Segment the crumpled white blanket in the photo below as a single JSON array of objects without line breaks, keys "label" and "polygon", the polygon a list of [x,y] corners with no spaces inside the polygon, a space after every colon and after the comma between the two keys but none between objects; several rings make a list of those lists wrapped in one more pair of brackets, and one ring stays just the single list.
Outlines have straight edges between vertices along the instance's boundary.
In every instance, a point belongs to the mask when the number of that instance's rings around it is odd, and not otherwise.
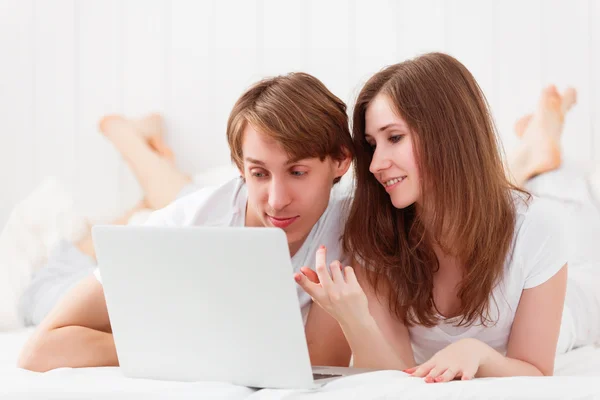
[{"label": "crumpled white blanket", "polygon": [[404,373],[397,371],[384,371],[347,377],[332,382],[317,390],[257,390],[221,382],[201,382],[189,383],[134,379],[124,378],[118,368],[90,368],[78,369],[64,368],[44,373],[37,373],[15,368],[18,351],[31,332],[30,328],[16,331],[0,333],[0,397],[36,399],[177,399],[207,398],[222,399],[394,399],[487,399],[491,398],[514,399],[587,399],[600,398],[600,348],[586,347],[575,350],[557,358],[554,377],[535,378],[527,377],[478,379],[468,382],[452,382],[448,384],[426,384],[420,379],[407,377]]},{"label": "crumpled white blanket", "polygon": [[14,208],[0,235],[0,331],[14,329],[22,325],[17,313],[18,303],[21,294],[35,272],[46,260],[50,252],[58,241],[63,238],[72,241],[77,241],[85,232],[88,222],[74,211],[73,198],[61,185],[55,178],[48,178],[27,197]]},{"label": "crumpled white blanket", "polygon": [[[597,368],[600,360],[600,349],[587,348],[572,352],[572,363],[556,373],[570,374],[569,366],[580,365],[586,376],[524,377],[476,379],[472,381],[440,384],[426,384],[422,379],[412,378],[399,371],[384,371],[346,377],[332,382],[317,390],[279,390],[267,389],[257,390],[221,382],[172,382],[124,378],[118,368],[59,369],[44,373],[38,373],[22,370],[7,364],[0,363],[0,397],[12,398],[43,399],[193,399],[199,398],[267,400],[284,399],[438,399],[585,399],[600,398],[600,369],[590,368],[589,360],[593,360]],[[0,333],[0,349],[4,339]]]},{"label": "crumpled white blanket", "polygon": [[0,334],[0,398],[53,399],[181,399],[204,398],[227,399],[421,399],[480,399],[484,398],[550,399],[600,398],[600,348],[584,347],[559,356],[555,363],[555,377],[537,378],[523,377],[478,379],[468,382],[453,382],[449,384],[426,384],[420,379],[407,377],[404,373],[397,371],[384,371],[347,377],[330,383],[318,390],[256,390],[220,382],[204,382],[188,383],[133,379],[123,377],[118,368],[90,368],[78,369],[64,368],[44,373],[37,373],[15,368],[18,352],[33,329],[29,328]]}]

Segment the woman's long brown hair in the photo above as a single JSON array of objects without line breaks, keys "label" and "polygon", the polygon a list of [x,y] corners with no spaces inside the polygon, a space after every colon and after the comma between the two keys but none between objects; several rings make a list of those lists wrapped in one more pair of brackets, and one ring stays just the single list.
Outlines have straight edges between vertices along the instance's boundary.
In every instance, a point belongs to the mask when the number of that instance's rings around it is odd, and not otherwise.
[{"label": "woman's long brown hair", "polygon": [[[353,139],[357,155],[355,166],[356,191],[345,230],[343,241],[345,251],[363,265],[369,282],[377,292],[387,298],[391,312],[409,326],[416,324],[432,326],[439,322],[440,317],[433,300],[433,277],[440,266],[432,245],[437,244],[444,252],[457,258],[464,267],[463,278],[458,289],[460,304],[457,326],[491,322],[489,309],[492,290],[502,276],[504,265],[512,244],[516,213],[513,192],[518,189],[507,180],[500,152],[500,145],[486,99],[471,73],[456,58],[440,53],[430,53],[386,68],[370,78],[359,94],[353,113]],[[365,139],[365,112],[372,100],[380,94],[387,96],[396,112],[406,121],[412,133],[414,151],[421,178],[421,206],[412,205],[404,209],[396,209],[382,186],[368,169],[374,153]]]}]

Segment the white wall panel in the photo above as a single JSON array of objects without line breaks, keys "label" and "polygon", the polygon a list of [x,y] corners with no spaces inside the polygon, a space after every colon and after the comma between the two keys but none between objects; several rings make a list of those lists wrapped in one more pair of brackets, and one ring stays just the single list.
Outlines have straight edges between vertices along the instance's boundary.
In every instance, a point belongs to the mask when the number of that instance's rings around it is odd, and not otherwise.
[{"label": "white wall panel", "polygon": [[493,5],[492,0],[454,0],[446,2],[445,15],[446,15],[445,30],[446,39],[444,51],[459,59],[470,71],[478,82],[489,102],[493,99],[493,50],[490,44],[493,40]]},{"label": "white wall panel", "polygon": [[249,1],[217,0],[215,4],[214,56],[211,61],[210,75],[214,86],[212,90],[213,96],[211,100],[214,104],[214,122],[203,135],[206,135],[205,147],[207,151],[201,150],[197,157],[205,158],[203,166],[227,163],[229,158],[225,133],[229,114],[239,96],[253,83],[262,77],[260,70],[263,64],[261,46],[259,42],[259,28],[258,19],[262,17],[262,1]]},{"label": "white wall panel", "polygon": [[[123,79],[123,112],[127,117],[140,118],[151,112],[164,113],[167,88],[167,65],[170,29],[170,3],[166,0],[125,0],[123,4],[123,35],[122,39]],[[121,208],[131,207],[141,199],[143,192],[130,168],[122,162],[120,168],[119,191],[120,195],[119,204]]]},{"label": "white wall panel", "polygon": [[75,156],[75,132],[76,90],[76,76],[75,9],[74,0],[59,0],[51,2],[35,0],[33,27],[34,57],[34,120],[32,148],[36,167],[35,178],[46,175],[54,176],[70,188],[74,188],[76,171]]},{"label": "white wall panel", "polygon": [[562,143],[566,157],[579,162],[589,162],[592,158],[591,134],[590,125],[590,101],[591,97],[590,76],[590,50],[589,45],[590,31],[589,4],[588,0],[574,0],[567,2],[559,0],[547,0],[542,2],[542,69],[543,85],[554,83],[561,91],[568,86],[575,86],[578,90],[578,105],[569,113],[566,123]]},{"label": "white wall panel", "polygon": [[446,43],[445,27],[446,29],[445,13],[448,6],[446,2],[442,0],[426,0],[420,1],[404,0],[398,2],[398,19],[397,32],[398,44],[398,58],[402,60],[414,57],[425,52],[438,51],[444,51]]},{"label": "white wall panel", "polygon": [[398,48],[396,31],[398,24],[398,2],[387,0],[375,0],[370,2],[358,1],[354,2],[355,11],[354,26],[354,35],[355,43],[354,47],[353,74],[350,78],[350,88],[354,91],[352,101],[357,96],[364,83],[375,73],[384,67],[402,61],[398,54]]},{"label": "white wall panel", "polygon": [[513,128],[515,120],[521,116],[532,112],[534,108],[542,86],[542,57],[541,0],[522,1],[518,0],[493,1],[493,40],[490,45],[493,49],[492,67],[493,79],[492,110],[505,148],[508,153],[519,143]]},{"label": "white wall panel", "polygon": [[119,0],[93,0],[82,2],[76,2],[77,22],[77,48],[78,60],[76,77],[77,81],[77,103],[74,117],[76,129],[76,143],[77,149],[75,153],[76,173],[76,202],[81,211],[96,218],[115,214],[120,208],[119,182],[121,159],[109,141],[99,132],[98,125],[100,118],[107,114],[123,112],[123,29],[123,3]]},{"label": "white wall panel", "polygon": [[593,162],[600,162],[600,139],[598,138],[600,130],[600,36],[600,2],[596,0],[589,0],[589,16],[588,16],[590,31],[590,36],[588,40],[588,50],[590,54],[589,79],[590,97],[590,105],[588,118],[590,119],[590,147],[593,151]]},{"label": "white wall panel", "polygon": [[34,75],[34,30],[33,25],[34,1],[0,1],[0,46],[2,57],[0,65],[0,226],[6,220],[14,203],[26,195],[35,185],[37,166],[34,149],[35,140]]},{"label": "white wall panel", "polygon": [[230,162],[224,133],[229,112],[240,94],[259,78],[295,71],[308,71],[323,81],[333,92],[351,105],[364,80],[385,66],[428,51],[446,51],[461,60],[476,77],[488,99],[508,153],[518,142],[512,127],[517,118],[533,110],[542,87],[553,82],[563,89],[569,84],[579,91],[579,102],[568,117],[563,142],[567,159],[584,161],[599,157],[600,141],[594,136],[600,127],[600,2],[593,0],[447,0],[330,0],[326,1],[232,0],[85,0],[0,0],[0,163],[0,226],[4,223],[12,207],[48,175],[55,175],[73,189],[80,211],[95,217],[114,215],[136,202],[142,194],[139,185],[111,144],[98,131],[98,119],[113,112],[136,118],[155,110],[165,116],[168,143],[174,150],[178,167],[190,174]]},{"label": "white wall panel", "polygon": [[258,29],[262,38],[262,57],[261,73],[266,76],[279,75],[294,71],[305,71],[308,64],[309,31],[308,20],[309,4],[305,2],[300,2],[293,0],[263,0],[262,5],[263,13],[261,25]]},{"label": "white wall panel", "polygon": [[173,149],[178,167],[187,172],[197,171],[208,168],[212,164],[225,159],[226,141],[215,139],[224,137],[225,131],[223,127],[216,129],[216,105],[214,100],[216,95],[216,77],[217,71],[214,67],[215,49],[215,1],[201,2],[194,0],[173,0],[170,13],[170,38],[167,69],[168,81],[166,107],[164,111],[167,131],[166,141]]},{"label": "white wall panel", "polygon": [[328,1],[310,0],[308,20],[309,42],[307,72],[317,77],[337,96],[344,101],[348,101],[352,97],[351,82],[352,71],[354,67],[349,61],[354,58],[352,53],[354,46],[350,46],[350,17],[353,12],[351,8],[353,3],[343,0],[332,0]]}]

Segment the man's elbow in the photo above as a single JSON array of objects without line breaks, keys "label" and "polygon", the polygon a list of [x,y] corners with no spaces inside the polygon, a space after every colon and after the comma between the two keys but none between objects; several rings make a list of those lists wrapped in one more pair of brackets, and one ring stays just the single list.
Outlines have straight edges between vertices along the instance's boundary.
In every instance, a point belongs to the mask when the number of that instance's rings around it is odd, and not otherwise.
[{"label": "man's elbow", "polygon": [[41,367],[43,363],[40,357],[35,353],[31,352],[27,354],[21,354],[19,358],[17,363],[17,367],[23,369],[28,370],[34,372],[46,372],[47,369]]},{"label": "man's elbow", "polygon": [[43,333],[35,338],[31,338],[29,342],[24,347],[21,352],[17,361],[17,367],[20,368],[35,372],[45,372],[51,369],[48,361],[50,356],[47,351],[48,347],[45,345],[46,341],[46,336],[49,333]]},{"label": "man's elbow", "polygon": [[541,375],[544,376],[548,376],[550,377],[554,375],[554,366],[547,368],[540,369]]},{"label": "man's elbow", "polygon": [[312,366],[325,366],[348,367],[350,363],[352,354],[350,347],[346,344],[338,347],[330,347],[326,350],[321,347],[317,348],[309,344],[309,351],[311,363]]},{"label": "man's elbow", "polygon": [[546,362],[541,362],[531,363],[531,364],[534,368],[534,372],[530,375],[535,376],[553,376],[554,374],[554,360],[549,360]]},{"label": "man's elbow", "polygon": [[530,376],[535,376],[533,377],[540,376],[540,377],[547,376],[553,376],[554,374],[554,364],[550,365],[541,365],[531,363],[530,362],[531,370],[528,374]]},{"label": "man's elbow", "polygon": [[312,364],[314,366],[323,366],[344,367],[348,367],[350,363],[351,359],[351,354],[335,354],[331,355],[325,359],[319,360]]}]

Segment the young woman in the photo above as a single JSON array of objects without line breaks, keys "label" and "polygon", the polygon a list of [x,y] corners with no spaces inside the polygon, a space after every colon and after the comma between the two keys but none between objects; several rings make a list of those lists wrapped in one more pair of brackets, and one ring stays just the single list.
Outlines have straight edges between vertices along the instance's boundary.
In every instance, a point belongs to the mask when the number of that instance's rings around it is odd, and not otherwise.
[{"label": "young woman", "polygon": [[[476,80],[462,64],[446,54],[432,53],[386,68],[372,77],[360,92],[354,111],[353,137],[356,148],[356,191],[344,235],[344,245],[355,261],[354,268],[332,262],[327,272],[324,247],[317,252],[316,274],[305,267],[295,278],[317,303],[338,320],[353,351],[355,367],[400,369],[433,383],[482,376],[552,375],[557,344],[560,352],[592,341],[599,335],[598,316],[600,308],[598,268],[583,268],[567,277],[568,237],[550,200],[535,198],[511,183],[506,177],[489,108]],[[538,109],[524,131],[522,145],[512,162],[514,182],[521,183],[560,164],[556,152],[563,116],[574,100],[571,92],[562,97],[551,87],[543,95]]]}]

